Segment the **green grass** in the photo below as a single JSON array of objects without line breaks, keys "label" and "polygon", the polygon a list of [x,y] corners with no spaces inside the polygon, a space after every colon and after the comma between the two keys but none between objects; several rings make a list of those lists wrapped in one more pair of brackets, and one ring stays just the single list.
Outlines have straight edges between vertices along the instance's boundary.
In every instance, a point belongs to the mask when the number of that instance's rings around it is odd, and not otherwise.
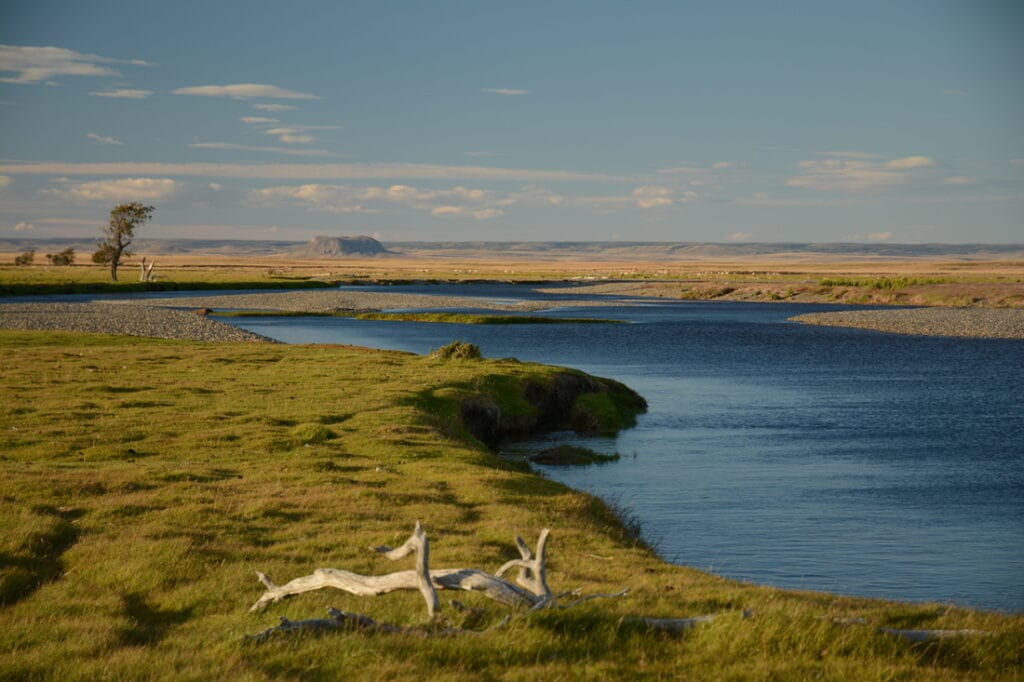
[{"label": "green grass", "polygon": [[[96,335],[0,331],[0,520],[0,679],[239,679],[730,679],[1019,680],[1024,662],[1024,618],[936,605],[915,605],[758,587],[663,563],[626,530],[609,505],[504,461],[471,436],[461,417],[467,401],[494,406],[514,424],[528,419],[535,403],[560,385],[585,383],[583,376],[532,364],[492,360],[455,361],[346,347],[192,343]],[[405,626],[423,624],[427,617],[418,593],[398,593],[370,598],[323,590],[301,595],[254,615],[247,610],[262,592],[256,569],[280,583],[326,565],[369,574],[400,570],[367,548],[404,542],[417,518],[425,523],[435,567],[468,566],[491,571],[518,554],[511,540],[519,533],[532,542],[543,527],[551,527],[549,581],[555,592],[580,587],[586,594],[631,589],[626,598],[591,601],[569,610],[519,613],[506,628],[453,637],[342,633],[276,638],[258,645],[245,639],[278,621],[322,616],[329,605]],[[451,624],[487,628],[510,610],[471,594],[442,594],[442,612]],[[987,630],[990,635],[916,645],[874,631],[880,626]],[[627,620],[633,616],[685,617],[720,612],[721,618],[679,637],[655,633]],[[469,618],[447,605],[452,595],[483,611]],[[628,396],[605,384],[602,395],[621,407]],[[838,618],[861,618],[865,624],[841,625]]]},{"label": "green grass", "polygon": [[819,281],[820,286],[841,286],[870,288],[891,291],[909,287],[956,282],[961,280],[946,278],[896,277],[855,277],[853,278],[824,278]]},{"label": "green grass", "polygon": [[613,324],[623,322],[618,320],[591,318],[565,318],[540,316],[434,312],[364,312],[332,311],[287,311],[265,310],[245,310],[241,311],[218,311],[210,313],[214,317],[341,317],[363,320],[398,321],[462,324],[497,325],[535,324],[581,324],[592,323]]}]

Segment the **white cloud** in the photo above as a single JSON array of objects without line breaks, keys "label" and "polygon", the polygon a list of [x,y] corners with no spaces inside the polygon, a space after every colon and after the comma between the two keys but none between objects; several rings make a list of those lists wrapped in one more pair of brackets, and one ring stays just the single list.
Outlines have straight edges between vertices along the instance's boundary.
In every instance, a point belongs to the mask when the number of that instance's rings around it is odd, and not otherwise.
[{"label": "white cloud", "polygon": [[251,105],[256,110],[268,112],[278,112],[291,111],[296,109],[296,107],[292,105],[269,103],[260,103]]},{"label": "white cloud", "polygon": [[871,233],[867,235],[867,240],[872,241],[888,241],[892,239],[893,233],[888,231],[881,232]]},{"label": "white cloud", "polygon": [[93,96],[112,98],[131,99],[143,99],[149,97],[154,91],[138,89],[119,89],[110,91],[96,91],[88,93]]},{"label": "white cloud", "polygon": [[239,119],[241,121],[248,124],[275,124],[279,122],[279,120],[275,118],[264,117],[260,116],[246,116]]},{"label": "white cloud", "polygon": [[973,184],[973,179],[967,176],[958,175],[956,176],[951,176],[943,180],[942,184],[947,185],[968,185]]},{"label": "white cloud", "polygon": [[[163,175],[289,180],[294,179],[326,180],[379,179],[479,180],[537,182],[604,182],[631,181],[632,177],[570,171],[499,168],[480,166],[453,166],[406,163],[320,164],[257,164],[141,162],[105,163],[42,162],[32,163],[0,164],[0,174],[23,175]],[[198,143],[206,145],[215,144],[219,146],[227,143]]]},{"label": "white cloud", "polygon": [[699,198],[698,194],[691,190],[680,192],[668,187],[661,186],[645,185],[634,189],[630,198],[639,208],[646,209],[665,207],[678,203],[685,203]]},{"label": "white cloud", "polygon": [[49,46],[22,46],[0,45],[0,72],[14,72],[16,76],[0,78],[0,82],[24,84],[33,84],[50,81],[58,76],[96,76],[100,77],[119,76],[119,72],[106,65],[111,64],[127,64],[145,66],[150,64],[141,60],[123,60],[76,52],[68,49]]},{"label": "white cloud", "polygon": [[431,209],[431,214],[435,216],[468,217],[484,220],[496,217],[504,213],[499,209],[474,209],[462,206],[442,205]]},{"label": "white cloud", "polygon": [[212,182],[207,184],[208,188],[214,191],[219,191],[224,188],[222,187],[224,186],[219,183]]},{"label": "white cloud", "polygon": [[428,212],[435,216],[468,217],[479,219],[487,219],[502,215],[503,207],[516,203],[517,199],[510,195],[501,195],[485,190],[458,186],[448,189],[425,189],[403,184],[387,186],[371,186],[357,187],[342,185],[307,184],[298,186],[279,186],[257,190],[250,195],[255,204],[273,204],[277,203],[296,204],[311,210],[342,213],[363,213],[378,212],[392,208],[403,208]]},{"label": "white cloud", "polygon": [[287,143],[292,143],[307,144],[315,140],[313,136],[302,134],[300,129],[293,127],[276,127],[264,131],[264,134],[275,136],[282,142]]},{"label": "white cloud", "polygon": [[501,95],[506,96],[519,96],[529,94],[529,91],[520,89],[500,88],[483,88],[481,92]]},{"label": "white cloud", "polygon": [[333,155],[330,151],[315,149],[298,149],[282,147],[249,145],[221,142],[203,142],[188,144],[189,147],[200,149],[214,149],[243,151],[278,154],[295,156],[318,157],[332,156]]},{"label": "white cloud", "polygon": [[311,100],[321,98],[316,95],[289,90],[275,86],[263,84],[231,84],[227,85],[212,85],[187,87],[175,89],[173,94],[213,97],[226,97],[236,99],[247,99],[254,98]]},{"label": "white cloud", "polygon": [[14,226],[13,230],[17,232],[30,231],[35,229],[35,227],[32,223],[24,222],[20,222]]},{"label": "white cloud", "polygon": [[667,167],[658,169],[657,172],[662,174],[675,175],[706,174],[707,170],[701,167],[693,165],[678,165],[680,166]]},{"label": "white cloud", "polygon": [[672,205],[674,201],[672,197],[672,191],[670,188],[657,186],[642,186],[637,188],[631,193],[637,206],[644,209],[654,208]]},{"label": "white cloud", "polygon": [[786,186],[826,191],[837,191],[858,192],[880,190],[897,186],[907,181],[910,177],[909,171],[936,166],[935,160],[924,156],[910,156],[882,162],[870,161],[859,155],[851,157],[849,152],[832,153],[838,157],[821,160],[808,160],[799,162],[800,174],[786,181]]},{"label": "white cloud", "polygon": [[726,235],[724,239],[729,242],[737,242],[748,241],[752,239],[754,235],[748,232],[733,232],[733,233]]},{"label": "white cloud", "polygon": [[166,199],[181,187],[181,183],[170,178],[124,178],[78,183],[60,181],[63,187],[43,190],[46,194],[66,199],[90,201],[134,201]]},{"label": "white cloud", "polygon": [[102,144],[120,146],[124,145],[124,142],[109,136],[105,136],[91,132],[86,134],[85,136]]},{"label": "white cloud", "polygon": [[886,168],[895,169],[907,169],[931,167],[936,165],[935,159],[923,156],[910,156],[891,160],[885,163]]}]

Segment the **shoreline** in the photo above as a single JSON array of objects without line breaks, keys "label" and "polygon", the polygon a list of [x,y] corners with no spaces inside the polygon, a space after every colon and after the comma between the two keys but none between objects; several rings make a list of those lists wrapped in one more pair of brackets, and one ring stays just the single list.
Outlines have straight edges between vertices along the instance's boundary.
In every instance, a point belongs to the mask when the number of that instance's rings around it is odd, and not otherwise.
[{"label": "shoreline", "polygon": [[972,308],[899,308],[895,309],[839,311],[798,315],[788,319],[803,324],[834,327],[855,328],[893,334],[944,337],[998,339],[1024,339],[1024,310],[1018,309]]},{"label": "shoreline", "polygon": [[[668,302],[682,301],[617,287],[607,292],[614,297],[604,300],[582,299],[538,299],[508,303],[479,297],[324,289],[258,292],[243,294],[212,294],[158,299],[148,298],[69,302],[0,302],[0,328],[73,331],[212,341],[271,341],[266,338],[208,318],[198,312],[204,309],[263,310],[299,313],[364,312],[458,308],[512,312],[535,312],[562,307],[603,307],[621,305],[628,299],[645,298]],[[841,310],[797,315],[789,319],[802,324],[863,329],[896,334],[966,338],[1024,339],[1024,308],[936,307],[907,308],[896,307],[877,310]],[[564,295],[565,289],[548,289],[532,284],[538,292]]]}]

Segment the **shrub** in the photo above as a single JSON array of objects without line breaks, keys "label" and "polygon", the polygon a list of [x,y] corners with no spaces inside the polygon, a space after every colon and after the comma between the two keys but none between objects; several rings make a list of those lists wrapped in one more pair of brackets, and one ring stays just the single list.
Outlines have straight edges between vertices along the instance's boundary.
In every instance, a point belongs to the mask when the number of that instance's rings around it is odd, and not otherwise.
[{"label": "shrub", "polygon": [[436,359],[448,360],[455,359],[482,359],[482,353],[477,345],[456,340],[431,352],[430,357]]},{"label": "shrub", "polygon": [[46,256],[49,260],[51,265],[69,265],[73,264],[75,257],[75,253],[74,249],[70,247],[56,254],[47,254]]},{"label": "shrub", "polygon": [[29,265],[33,263],[35,254],[35,250],[29,250],[15,257],[14,264],[17,266]]}]

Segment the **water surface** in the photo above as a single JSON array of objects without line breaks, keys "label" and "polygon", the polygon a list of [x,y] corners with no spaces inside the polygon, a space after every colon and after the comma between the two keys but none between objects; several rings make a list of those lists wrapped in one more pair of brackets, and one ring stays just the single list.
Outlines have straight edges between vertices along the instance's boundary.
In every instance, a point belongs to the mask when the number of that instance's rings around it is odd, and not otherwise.
[{"label": "water surface", "polygon": [[[792,315],[835,308],[816,305],[633,301],[617,308],[561,308],[553,314],[623,319],[632,324],[490,326],[368,321],[334,318],[238,318],[237,325],[288,343],[347,343],[422,353],[455,339],[478,343],[487,357],[509,357],[570,366],[626,383],[646,397],[651,407],[636,427],[613,439],[580,439],[572,434],[556,434],[530,447],[569,441],[623,454],[619,462],[584,468],[540,467],[551,477],[617,502],[641,520],[644,532],[666,559],[735,578],[780,586],[901,599],[949,602],[1001,610],[1024,611],[1024,341],[896,336],[861,330],[806,326],[786,321]],[[535,296],[521,287],[498,286],[475,290],[486,298],[506,300]],[[449,292],[433,287],[386,287],[391,292],[473,294],[465,285]]]}]

